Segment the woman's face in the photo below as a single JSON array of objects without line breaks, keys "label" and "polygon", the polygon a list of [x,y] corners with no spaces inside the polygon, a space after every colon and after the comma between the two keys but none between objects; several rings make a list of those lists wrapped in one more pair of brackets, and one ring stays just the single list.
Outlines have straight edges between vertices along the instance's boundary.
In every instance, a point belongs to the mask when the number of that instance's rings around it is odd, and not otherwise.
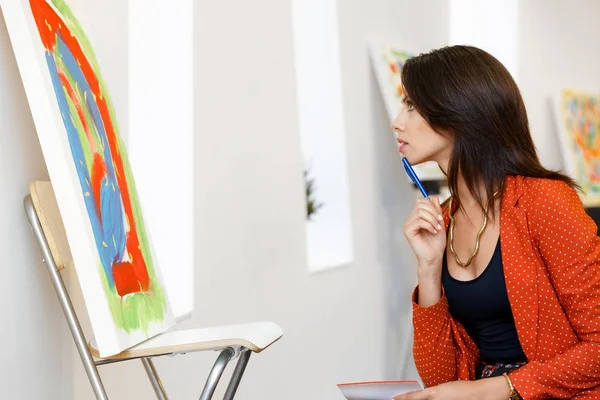
[{"label": "woman's face", "polygon": [[446,172],[453,146],[453,142],[450,135],[443,135],[436,132],[421,115],[417,112],[409,98],[403,97],[403,107],[391,126],[397,134],[397,140],[399,144],[399,151],[413,166],[428,161],[435,161]]}]

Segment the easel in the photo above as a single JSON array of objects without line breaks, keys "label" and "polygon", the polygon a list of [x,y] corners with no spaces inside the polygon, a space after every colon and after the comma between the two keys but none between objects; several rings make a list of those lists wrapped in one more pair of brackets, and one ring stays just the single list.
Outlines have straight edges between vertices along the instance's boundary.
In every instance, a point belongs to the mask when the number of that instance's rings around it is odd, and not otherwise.
[{"label": "easel", "polygon": [[88,344],[60,272],[69,262],[70,255],[58,208],[50,182],[33,182],[30,187],[30,193],[24,199],[24,208],[59,300],[75,343],[96,398],[100,400],[109,400],[97,368],[99,366],[140,358],[158,399],[167,400],[167,396],[151,358],[155,357],[200,351],[215,350],[220,352],[206,380],[199,400],[208,400],[212,398],[221,377],[230,360],[239,358],[223,399],[230,400],[234,398],[252,352],[259,353],[280,338],[283,332],[277,324],[264,322],[209,328],[167,332],[150,339],[117,355],[102,359],[94,359],[99,354],[92,343]]}]

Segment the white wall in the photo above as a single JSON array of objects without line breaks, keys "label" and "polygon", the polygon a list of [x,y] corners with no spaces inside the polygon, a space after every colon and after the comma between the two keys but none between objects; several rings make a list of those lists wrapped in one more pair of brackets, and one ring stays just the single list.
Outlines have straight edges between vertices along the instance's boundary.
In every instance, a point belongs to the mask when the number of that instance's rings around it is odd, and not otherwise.
[{"label": "white wall", "polygon": [[68,345],[63,339],[64,319],[47,273],[23,210],[22,199],[28,193],[30,181],[48,179],[41,151],[21,81],[3,17],[0,11],[0,59],[2,64],[0,70],[0,123],[0,184],[2,188],[0,199],[0,213],[2,222],[0,226],[0,303],[2,307],[2,327],[0,331],[0,341],[4,346],[0,368],[0,385],[3,398],[20,399],[69,399],[71,372]]},{"label": "white wall", "polygon": [[450,12],[449,17],[450,22],[449,31],[449,44],[453,45],[468,44],[478,47],[488,52],[498,59],[508,70],[516,81],[518,77],[518,49],[518,12],[520,0],[485,1],[473,0],[450,0],[449,5]]},{"label": "white wall", "polygon": [[562,164],[556,133],[556,128],[549,99],[551,95],[566,87],[597,92],[600,91],[600,54],[597,50],[597,39],[600,35],[600,26],[597,22],[597,17],[600,13],[600,3],[596,0],[580,0],[569,2],[558,0],[529,0],[520,2],[519,19],[519,82],[527,109],[533,136],[542,162],[546,167],[554,169],[561,168]]}]

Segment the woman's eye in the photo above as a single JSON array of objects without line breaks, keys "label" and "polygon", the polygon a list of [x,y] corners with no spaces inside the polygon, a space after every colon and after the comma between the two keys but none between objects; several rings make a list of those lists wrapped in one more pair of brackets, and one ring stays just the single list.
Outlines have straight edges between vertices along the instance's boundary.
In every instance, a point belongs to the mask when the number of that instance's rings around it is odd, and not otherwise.
[{"label": "woman's eye", "polygon": [[414,110],[414,106],[412,102],[408,101],[406,102],[407,110],[410,111]]}]

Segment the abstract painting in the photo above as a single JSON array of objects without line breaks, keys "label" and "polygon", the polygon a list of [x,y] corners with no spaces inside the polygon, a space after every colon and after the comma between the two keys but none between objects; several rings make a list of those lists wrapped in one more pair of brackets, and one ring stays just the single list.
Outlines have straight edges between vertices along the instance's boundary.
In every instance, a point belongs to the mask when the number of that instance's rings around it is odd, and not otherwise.
[{"label": "abstract painting", "polygon": [[[380,40],[369,40],[369,51],[373,68],[384,102],[390,123],[396,118],[402,107],[402,99],[404,95],[401,77],[401,72],[405,62],[414,56],[414,53],[400,46],[393,45],[388,42]],[[435,162],[427,162],[414,166],[415,171],[421,180],[443,180],[445,177]]]},{"label": "abstract painting", "polygon": [[2,7],[44,155],[64,223],[81,287],[101,356],[113,355],[173,326],[173,319],[158,266],[153,263],[153,251],[140,206],[133,176],[106,83],[102,78],[99,63],[84,30],[64,0],[3,1]]},{"label": "abstract painting", "polygon": [[555,113],[557,121],[559,141],[566,171],[570,176],[578,181],[582,188],[582,201],[586,207],[600,207],[600,93],[596,94],[580,91],[565,89],[555,99]]}]

